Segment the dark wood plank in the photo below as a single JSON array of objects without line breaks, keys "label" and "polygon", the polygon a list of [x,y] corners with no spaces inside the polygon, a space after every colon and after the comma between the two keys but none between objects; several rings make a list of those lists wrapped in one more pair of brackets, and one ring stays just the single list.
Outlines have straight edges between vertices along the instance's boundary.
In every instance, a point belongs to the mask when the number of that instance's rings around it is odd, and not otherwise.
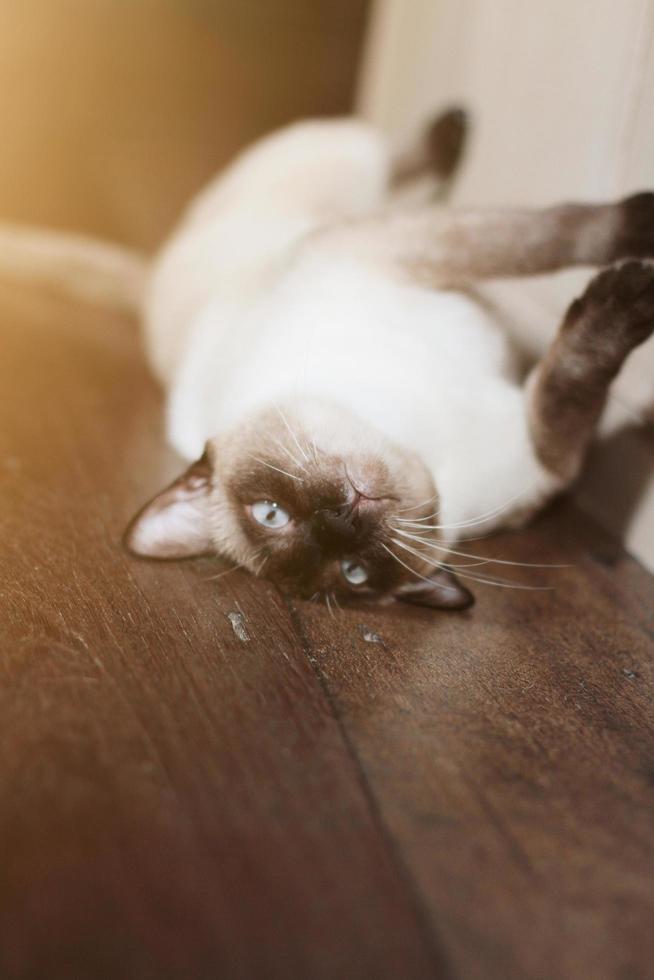
[{"label": "dark wood plank", "polygon": [[111,316],[5,286],[0,291],[0,716],[3,728],[0,743],[0,974],[3,978],[241,978],[432,977],[442,975],[438,953],[404,870],[388,841],[325,692],[295,634],[286,606],[270,586],[236,575],[214,580],[218,567],[209,561],[161,565],[131,560],[119,548],[123,525],[140,503],[171,476],[178,464],[162,446],[160,398],[138,355],[136,325]]},{"label": "dark wood plank", "polygon": [[135,327],[123,320],[5,287],[0,292],[0,535],[0,706],[3,736],[0,742],[0,976],[7,977],[485,977],[645,978],[651,974],[654,898],[654,591],[651,578],[569,503],[557,507],[527,532],[474,545],[490,554],[522,561],[574,561],[574,567],[547,574],[556,592],[523,593],[477,587],[479,603],[468,615],[438,616],[418,610],[347,611],[334,617],[310,604],[287,607],[270,587],[235,574],[214,581],[217,567],[208,561],[162,565],[130,561],[117,546],[124,523],[140,501],[172,475],[177,464],[162,445],[159,398],[136,353]]},{"label": "dark wood plank", "polygon": [[[323,612],[304,606],[295,611],[320,673],[380,808],[380,816],[418,884],[451,973],[464,978],[650,978],[654,949],[651,925],[654,918],[654,580],[568,502],[559,505],[526,532],[468,545],[470,550],[518,561],[574,563],[574,567],[546,573],[555,592],[521,592],[477,586],[478,604],[467,614],[434,616],[420,610],[377,612],[346,611],[331,620]],[[518,581],[538,581],[539,575],[523,570],[513,576]]]}]

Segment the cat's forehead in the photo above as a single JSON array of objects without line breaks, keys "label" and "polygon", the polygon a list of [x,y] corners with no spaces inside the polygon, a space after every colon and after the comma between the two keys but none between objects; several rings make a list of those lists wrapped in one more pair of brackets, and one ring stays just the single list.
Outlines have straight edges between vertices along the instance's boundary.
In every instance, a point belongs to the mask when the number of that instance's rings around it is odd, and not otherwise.
[{"label": "cat's forehead", "polygon": [[296,512],[309,512],[319,508],[338,505],[348,496],[349,485],[344,468],[335,462],[323,459],[319,465],[300,467],[270,452],[258,459],[246,459],[238,466],[227,481],[230,494],[238,502],[246,504],[267,499],[292,508]]}]

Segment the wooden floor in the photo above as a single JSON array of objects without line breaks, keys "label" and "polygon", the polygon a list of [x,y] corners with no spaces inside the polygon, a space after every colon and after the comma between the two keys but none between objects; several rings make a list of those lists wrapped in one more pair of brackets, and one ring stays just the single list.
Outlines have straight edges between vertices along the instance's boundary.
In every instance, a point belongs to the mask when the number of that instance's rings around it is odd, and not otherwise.
[{"label": "wooden floor", "polygon": [[468,614],[436,614],[418,609],[330,613],[314,605],[288,604],[269,586],[236,573],[214,580],[220,566],[208,560],[168,564],[140,562],[121,552],[120,534],[137,507],[175,473],[178,465],[163,443],[160,398],[143,365],[133,323],[7,285],[0,289],[0,977],[5,978],[280,980],[580,978],[651,978],[654,948],[654,586],[651,579],[569,503],[560,504],[527,533],[494,540],[490,553],[515,560],[574,563],[546,576],[556,591],[526,592],[477,587],[478,603]]}]

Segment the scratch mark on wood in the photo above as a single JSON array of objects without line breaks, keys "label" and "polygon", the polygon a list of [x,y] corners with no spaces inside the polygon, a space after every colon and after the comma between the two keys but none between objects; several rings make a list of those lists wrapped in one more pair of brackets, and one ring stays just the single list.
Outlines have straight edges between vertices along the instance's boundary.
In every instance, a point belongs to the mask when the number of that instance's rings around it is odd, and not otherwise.
[{"label": "scratch mark on wood", "polygon": [[380,635],[366,627],[365,625],[360,625],[359,629],[364,641],[370,643],[378,644],[385,646],[384,640]]},{"label": "scratch mark on wood", "polygon": [[240,641],[245,643],[250,641],[250,636],[245,625],[245,618],[242,612],[230,611],[227,615],[235,635]]}]

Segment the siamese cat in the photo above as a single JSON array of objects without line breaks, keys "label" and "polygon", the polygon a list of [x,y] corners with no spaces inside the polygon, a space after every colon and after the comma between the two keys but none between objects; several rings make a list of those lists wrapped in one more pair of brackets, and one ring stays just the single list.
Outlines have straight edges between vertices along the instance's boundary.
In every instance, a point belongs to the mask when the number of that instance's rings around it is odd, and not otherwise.
[{"label": "siamese cat", "polygon": [[[456,111],[440,118],[418,155],[395,162],[385,138],[366,122],[349,119],[301,122],[268,137],[246,151],[195,199],[148,272],[142,304],[149,361],[167,393],[167,429],[171,445],[190,463],[184,473],[137,514],[125,537],[134,555],[170,560],[214,553],[300,597],[416,603],[439,609],[461,609],[472,603],[472,595],[453,572],[452,556],[469,557],[460,539],[523,524],[576,479],[615,376],[629,354],[654,328],[654,194],[644,193],[608,204],[567,204],[551,208],[455,211],[425,200],[408,185],[449,180],[463,145],[463,118]],[[506,331],[472,289],[485,278],[540,275],[574,265],[604,265],[581,297],[573,301],[547,354],[524,379]],[[467,579],[486,581],[475,568]]]}]

